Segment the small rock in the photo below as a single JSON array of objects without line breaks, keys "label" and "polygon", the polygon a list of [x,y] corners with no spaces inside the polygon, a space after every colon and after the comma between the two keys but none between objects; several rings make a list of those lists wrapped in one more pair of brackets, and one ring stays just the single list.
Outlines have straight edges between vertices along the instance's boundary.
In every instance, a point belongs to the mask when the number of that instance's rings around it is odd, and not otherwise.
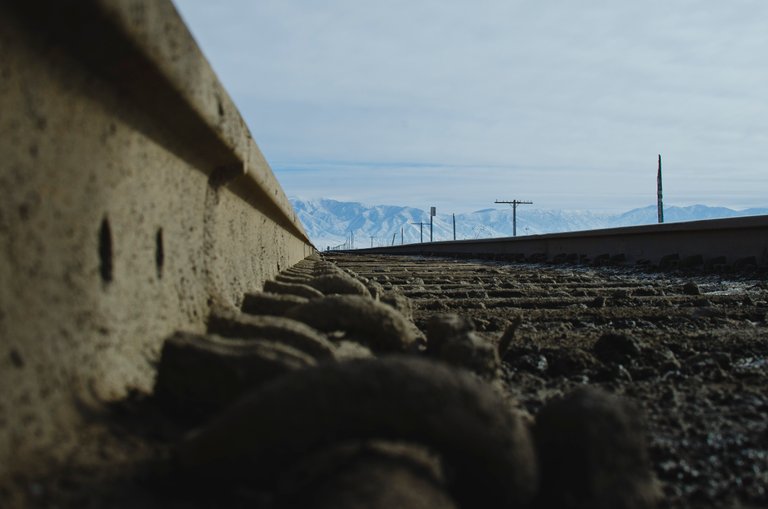
[{"label": "small rock", "polygon": [[246,391],[289,372],[315,365],[312,357],[288,346],[261,340],[238,340],[211,335],[204,335],[182,332],[178,332],[164,341],[155,388],[155,394],[171,412],[196,420],[205,417],[229,404]]},{"label": "small rock", "polygon": [[366,297],[355,295],[334,295],[310,301],[291,310],[287,316],[305,323],[323,332],[344,331],[347,336],[364,344],[376,352],[389,352],[406,351],[419,337],[412,323],[390,306]]},{"label": "small rock", "polygon": [[307,298],[289,294],[276,294],[265,292],[246,293],[240,309],[245,313],[259,315],[284,316],[287,311],[293,307],[308,302]]},{"label": "small rock", "polygon": [[[632,368],[632,372],[623,365],[621,364],[610,364],[608,365],[604,365],[594,373],[593,379],[597,382],[609,382],[614,385],[627,384],[632,383],[634,379],[634,374],[637,373],[641,376],[648,376],[649,372],[644,371],[646,368],[640,367],[636,367]],[[647,368],[648,370],[653,370],[653,368]]]},{"label": "small rock", "polygon": [[345,361],[353,359],[373,358],[374,356],[370,349],[359,343],[352,341],[341,340],[338,343],[335,353],[335,357],[337,361]]},{"label": "small rock", "polygon": [[370,294],[373,299],[377,300],[381,300],[381,298],[386,292],[383,286],[378,282],[372,279],[364,283]]},{"label": "small rock", "polygon": [[508,355],[508,361],[510,365],[519,370],[540,375],[546,373],[549,367],[549,363],[547,358],[544,354],[528,353],[518,356]]},{"label": "small rock", "polygon": [[262,339],[284,344],[297,349],[317,359],[329,359],[334,357],[335,346],[321,333],[302,322],[283,317],[251,315],[234,311],[220,310],[211,314],[208,319],[208,332],[231,338],[246,339]]},{"label": "small rock", "polygon": [[483,341],[476,337],[474,333],[470,332],[464,338],[458,337],[452,338],[443,343],[438,355],[439,359],[455,366],[464,368],[487,380],[492,380],[498,378],[499,374],[500,362],[496,348],[491,344]]},{"label": "small rock", "polygon": [[645,441],[645,430],[637,410],[627,402],[595,388],[581,388],[562,398],[548,402],[538,414],[534,430],[534,435],[542,476],[537,507],[583,508],[587,507],[601,509],[617,508],[632,509],[651,509],[660,497],[660,487],[653,473]]},{"label": "small rock", "polygon": [[692,356],[686,359],[684,364],[684,368],[687,373],[694,374],[698,374],[710,380],[720,381],[728,377],[716,358],[710,354],[706,353],[701,353]]},{"label": "small rock", "polygon": [[422,303],[421,308],[432,311],[444,311],[449,309],[448,305],[440,299],[436,299],[428,302]]},{"label": "small rock", "polygon": [[467,369],[486,379],[493,379],[498,376],[500,364],[499,356],[496,348],[491,344],[482,340],[474,332],[475,326],[472,320],[455,314],[441,314],[430,317],[427,323],[427,354],[453,365]]},{"label": "small rock", "polygon": [[678,370],[681,366],[675,354],[669,349],[665,347],[659,347],[655,348],[645,348],[643,351],[643,355],[646,361],[663,373],[665,372]]},{"label": "small rock", "polygon": [[363,283],[343,273],[321,275],[314,278],[306,284],[320,291],[325,295],[360,295],[366,297],[371,297],[370,293]]},{"label": "small rock", "polygon": [[380,301],[392,307],[398,311],[409,320],[413,320],[413,309],[411,300],[402,293],[391,291],[380,294]]},{"label": "small rock", "polygon": [[549,367],[548,371],[551,375],[558,376],[570,376],[576,374],[581,374],[586,371],[598,369],[600,364],[593,355],[579,348],[562,348],[558,349],[553,349],[548,356],[549,360]]},{"label": "small rock", "polygon": [[277,281],[287,283],[292,283],[305,284],[313,278],[310,276],[304,276],[281,273],[276,275],[274,279]]},{"label": "small rock", "polygon": [[285,270],[280,273],[280,274],[307,279],[311,279],[315,275],[313,269],[307,268],[306,269],[302,268],[293,267]]},{"label": "small rock", "polygon": [[589,307],[594,308],[602,308],[606,306],[606,298],[603,296],[597,296],[590,302]]},{"label": "small rock", "polygon": [[269,280],[264,283],[264,291],[267,292],[279,294],[286,294],[295,295],[309,299],[316,299],[324,297],[321,292],[314,288],[305,284],[289,283]]},{"label": "small rock", "polygon": [[427,353],[438,353],[447,340],[458,337],[475,330],[474,322],[471,319],[462,317],[456,314],[438,314],[430,317],[426,325],[427,345]]},{"label": "small rock", "polygon": [[682,289],[684,294],[689,295],[701,295],[701,291],[699,287],[696,283],[691,281],[684,284]]},{"label": "small rock", "polygon": [[626,334],[606,333],[601,336],[594,345],[593,350],[596,357],[605,363],[625,363],[634,358],[638,357],[641,353],[642,344],[635,338]]},{"label": "small rock", "polygon": [[460,506],[481,509],[499,507],[528,507],[537,487],[536,460],[528,429],[520,415],[511,409],[508,401],[486,383],[469,374],[423,359],[389,357],[385,359],[363,359],[300,370],[280,378],[246,396],[179,444],[173,456],[180,471],[191,479],[206,482],[259,479],[279,473],[283,465],[291,465],[313,451],[346,440],[388,439],[425,445],[446,460],[446,471],[451,473],[451,492]]}]

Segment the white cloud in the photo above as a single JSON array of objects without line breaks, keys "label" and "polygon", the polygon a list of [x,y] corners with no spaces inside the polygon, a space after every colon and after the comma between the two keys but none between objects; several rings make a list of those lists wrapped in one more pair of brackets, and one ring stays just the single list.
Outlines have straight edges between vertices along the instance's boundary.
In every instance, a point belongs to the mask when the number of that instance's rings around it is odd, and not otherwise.
[{"label": "white cloud", "polygon": [[[578,208],[645,205],[654,201],[656,153],[664,153],[668,201],[683,204],[693,200],[730,206],[764,205],[768,182],[768,64],[768,3],[761,0],[676,0],[637,2],[551,0],[547,2],[442,0],[370,2],[331,0],[324,2],[277,0],[212,2],[205,0],[176,0],[179,8],[241,111],[288,193],[408,204],[449,195],[466,208],[493,200],[502,188],[522,199],[533,197]],[[324,171],[286,171],[296,166]]]}]

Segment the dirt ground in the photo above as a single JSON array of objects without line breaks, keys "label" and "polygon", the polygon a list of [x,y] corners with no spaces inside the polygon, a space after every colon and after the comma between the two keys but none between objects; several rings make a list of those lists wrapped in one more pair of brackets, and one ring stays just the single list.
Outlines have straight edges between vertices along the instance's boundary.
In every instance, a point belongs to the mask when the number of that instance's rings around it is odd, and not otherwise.
[{"label": "dirt ground", "polygon": [[[653,469],[663,488],[662,508],[722,507],[768,507],[768,285],[764,274],[649,273],[627,268],[507,264],[502,262],[383,257],[333,256],[328,259],[369,283],[374,282],[386,291],[399,292],[411,301],[415,325],[425,332],[432,317],[450,312],[472,320],[478,336],[501,354],[500,381],[522,411],[533,420],[548,401],[584,386],[595,386],[626,398],[642,410],[636,417],[644,422]],[[165,507],[277,507],[268,491],[241,486],[227,492],[176,476],[171,459],[173,447],[192,426],[170,414],[152,395],[138,393],[104,408],[82,431],[81,447],[65,458],[49,459],[0,483],[0,504],[4,507]]]},{"label": "dirt ground", "polygon": [[[768,286],[764,275],[710,275],[677,273],[653,274],[630,269],[516,265],[492,262],[413,260],[394,266],[348,258],[334,261],[366,277],[400,288],[414,302],[416,324],[423,327],[431,314],[448,312],[471,318],[487,340],[494,343],[510,325],[514,331],[513,340],[503,356],[503,378],[507,388],[518,400],[520,405],[534,416],[546,401],[582,385],[594,385],[633,400],[644,410],[650,450],[656,474],[663,484],[664,499],[660,507],[768,507],[768,323]],[[615,335],[614,341],[597,341],[607,334]]]}]

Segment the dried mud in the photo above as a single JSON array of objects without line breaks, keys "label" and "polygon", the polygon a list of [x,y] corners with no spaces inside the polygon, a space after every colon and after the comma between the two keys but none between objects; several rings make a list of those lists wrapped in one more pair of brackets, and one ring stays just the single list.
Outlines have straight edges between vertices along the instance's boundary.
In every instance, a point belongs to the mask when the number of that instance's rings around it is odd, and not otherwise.
[{"label": "dried mud", "polygon": [[643,411],[653,469],[662,485],[663,497],[659,507],[768,507],[768,314],[768,286],[764,275],[724,276],[689,273],[646,273],[632,269],[531,265],[425,259],[401,259],[347,256],[332,258],[338,264],[385,286],[398,288],[412,301],[415,323],[425,331],[430,318],[437,313],[454,313],[473,320],[483,339],[497,345],[503,335],[508,344],[502,353],[502,374],[505,387],[534,419],[546,401],[582,386],[595,386],[633,401]]},{"label": "dried mud", "polygon": [[[481,462],[463,471],[483,474],[455,479],[457,464],[442,459],[477,457],[473,439],[494,453],[493,433],[481,434],[484,426],[451,425],[476,416],[479,423],[501,419],[527,423],[515,440],[529,443],[523,432],[530,424],[538,458],[515,458],[525,476],[541,467],[541,487],[530,479],[509,493],[541,489],[527,507],[654,507],[672,508],[768,506],[768,287],[764,275],[652,273],[620,268],[511,264],[485,261],[336,255],[326,257],[336,266],[318,259],[284,271],[283,282],[267,284],[268,294],[252,294],[242,309],[263,317],[213,316],[209,333],[227,331],[233,344],[256,359],[221,360],[238,375],[228,386],[226,368],[217,376],[187,381],[201,354],[214,355],[221,338],[201,336],[198,351],[181,350],[174,363],[159,362],[159,370],[172,370],[179,394],[193,394],[208,382],[245,394],[251,385],[268,384],[230,408],[216,411],[211,425],[170,408],[189,399],[137,393],[103,408],[82,407],[91,424],[81,429],[80,447],[65,458],[46,458],[0,484],[0,504],[4,507],[194,507],[357,507],[364,501],[371,507],[474,507],[473,501],[495,507],[499,472],[482,470],[500,462]],[[288,314],[312,327],[332,357],[304,348],[308,366],[316,361],[320,367],[285,370],[266,383],[241,370],[241,364],[272,361],[256,348],[260,341],[276,340],[297,328],[270,334],[262,322],[277,328]],[[294,451],[293,467],[275,472],[263,463],[258,479],[224,465],[214,473],[190,475],[184,454],[218,432],[221,436],[189,457],[205,458],[224,442],[234,451]],[[364,296],[376,312],[364,331],[352,306],[341,316],[334,316],[335,302],[356,301],[364,297],[329,297],[301,281],[339,274],[356,279],[342,288],[360,294],[359,281],[378,302]],[[377,359],[363,340],[385,330],[397,312],[397,337],[406,339],[400,356],[422,359]],[[432,407],[440,403],[449,417],[431,421],[429,411],[419,418],[423,403],[398,397],[415,388]],[[455,409],[446,390],[463,379],[475,396],[458,396]],[[322,415],[323,402],[347,405],[335,415]],[[261,443],[262,427],[286,444]],[[484,411],[484,389],[497,411]],[[401,406],[409,408],[406,420],[397,415]],[[367,408],[362,422],[353,407]],[[266,407],[272,421],[261,422]],[[296,401],[283,401],[281,394],[291,395]],[[245,411],[253,425],[237,415]]]}]

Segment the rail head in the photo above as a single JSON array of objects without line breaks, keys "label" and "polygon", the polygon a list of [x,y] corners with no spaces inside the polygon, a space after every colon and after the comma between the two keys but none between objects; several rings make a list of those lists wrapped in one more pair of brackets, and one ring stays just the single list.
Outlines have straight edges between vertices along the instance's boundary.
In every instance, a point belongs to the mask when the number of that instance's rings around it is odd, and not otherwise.
[{"label": "rail head", "polygon": [[714,219],[691,221],[610,228],[522,236],[514,237],[504,237],[450,241],[440,241],[421,244],[433,246],[467,244],[491,244],[501,242],[522,242],[533,239],[542,240],[583,238],[611,237],[619,235],[625,235],[640,236],[650,234],[671,234],[683,232],[701,232],[760,228],[768,228],[768,215],[732,218]]},{"label": "rail head", "polygon": [[301,223],[234,103],[222,85],[171,1],[165,0],[138,2],[130,0],[84,0],[80,2],[64,2],[53,0],[32,0],[3,6],[28,30],[44,34],[43,39],[55,44],[100,79],[106,80],[140,111],[149,113],[163,135],[176,137],[176,146],[193,151],[196,159],[204,162],[196,167],[207,175],[225,170],[228,177],[226,184],[235,194],[257,206],[303,241],[310,242]]},{"label": "rail head", "polygon": [[689,260],[689,263],[709,262],[718,265],[725,259],[727,264],[768,265],[768,216],[744,217],[649,225],[515,237],[423,243],[377,248],[368,248],[343,252],[364,254],[439,255],[459,256],[478,255],[505,256],[528,261],[544,261],[556,259],[579,260],[621,260],[625,263],[652,264],[664,265],[668,260]]}]

